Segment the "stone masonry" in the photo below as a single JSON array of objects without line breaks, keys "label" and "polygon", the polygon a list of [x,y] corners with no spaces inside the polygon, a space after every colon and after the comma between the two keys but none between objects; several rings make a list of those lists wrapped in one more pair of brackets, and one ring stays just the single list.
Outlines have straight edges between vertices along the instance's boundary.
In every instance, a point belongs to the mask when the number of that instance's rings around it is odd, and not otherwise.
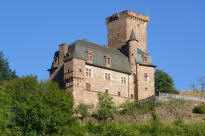
[{"label": "stone masonry", "polygon": [[49,69],[50,75],[50,79],[58,83],[60,88],[69,92],[73,95],[75,106],[82,103],[95,106],[98,104],[97,93],[109,93],[112,97],[117,106],[127,101],[139,100],[146,99],[155,95],[154,84],[154,66],[152,63],[151,56],[147,52],[147,25],[149,22],[149,17],[129,10],[126,10],[106,18],[106,21],[108,33],[108,47],[99,45],[85,40],[78,40],[69,45],[65,44],[59,45],[59,50],[55,52],[53,62],[51,68]]}]

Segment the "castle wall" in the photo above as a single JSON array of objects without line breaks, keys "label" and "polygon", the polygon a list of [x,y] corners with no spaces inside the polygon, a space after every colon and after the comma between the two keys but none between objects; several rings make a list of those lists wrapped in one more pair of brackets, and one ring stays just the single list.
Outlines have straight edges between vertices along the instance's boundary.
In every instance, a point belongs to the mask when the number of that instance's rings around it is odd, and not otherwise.
[{"label": "castle wall", "polygon": [[[75,105],[82,103],[90,105],[96,106],[98,102],[98,100],[97,96],[98,92],[105,93],[107,88],[108,90],[108,94],[109,94],[113,97],[113,101],[114,101],[116,105],[118,105],[128,100],[128,99],[132,100],[135,98],[131,99],[131,93],[134,97],[134,90],[133,77],[128,74],[118,72],[111,70],[106,69],[88,65],[87,66],[83,60],[74,59],[73,62],[73,66],[75,67],[73,73],[73,88],[72,92],[74,99]],[[86,77],[85,68],[87,68],[91,69],[91,77]],[[110,81],[106,80],[105,79],[105,73],[110,73]],[[126,84],[122,84],[121,81],[121,77],[125,77],[126,79]],[[89,83],[91,86],[90,90],[86,90],[86,83]],[[79,73],[78,69],[82,69],[81,74]],[[118,92],[120,92],[120,96],[118,96]]]},{"label": "castle wall", "polygon": [[[154,95],[155,95],[154,80],[154,67],[144,66],[137,64],[137,83],[138,99],[139,100],[145,99]],[[144,79],[144,73],[147,73],[148,78],[147,81],[147,83]]]}]

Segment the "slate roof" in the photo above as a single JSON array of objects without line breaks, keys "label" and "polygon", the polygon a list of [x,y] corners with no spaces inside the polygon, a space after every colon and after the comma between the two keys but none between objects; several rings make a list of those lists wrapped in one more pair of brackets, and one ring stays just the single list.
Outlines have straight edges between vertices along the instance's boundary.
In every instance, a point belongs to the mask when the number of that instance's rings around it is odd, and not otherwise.
[{"label": "slate roof", "polygon": [[[89,42],[86,40],[78,40],[68,46],[68,51],[69,55],[68,60],[72,58],[75,58],[87,61],[87,53],[88,51],[92,51],[93,55],[93,60],[91,65],[93,65],[114,70],[125,73],[130,73],[130,70],[128,57],[121,52],[119,50],[110,48],[106,46],[102,46],[94,43]],[[110,68],[106,67],[105,58],[108,54],[111,58],[111,66],[109,67]]]},{"label": "slate roof", "polygon": [[[136,63],[144,65],[151,66],[155,67],[156,66],[152,64],[152,61],[151,56],[138,48],[137,53],[136,59]],[[147,62],[146,65],[143,61],[143,56],[146,55],[147,57]]]},{"label": "slate roof", "polygon": [[129,38],[130,42],[132,40],[136,40],[136,37],[133,31],[132,32],[130,36],[130,40]]}]

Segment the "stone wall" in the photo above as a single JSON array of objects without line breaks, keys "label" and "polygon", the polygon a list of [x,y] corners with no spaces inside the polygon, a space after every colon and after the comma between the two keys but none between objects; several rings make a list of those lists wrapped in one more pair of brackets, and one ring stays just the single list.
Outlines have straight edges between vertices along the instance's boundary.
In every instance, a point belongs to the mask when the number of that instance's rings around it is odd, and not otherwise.
[{"label": "stone wall", "polygon": [[183,95],[178,94],[164,93],[159,92],[159,96],[156,96],[156,99],[162,101],[167,101],[171,99],[181,99],[195,101],[201,102],[205,102],[205,98],[193,96]]},{"label": "stone wall", "polygon": [[[140,100],[145,99],[154,95],[155,95],[154,80],[154,67],[145,66],[138,64],[137,65],[137,84],[136,84],[137,86],[138,98],[136,99]],[[144,75],[146,72],[148,77],[147,81],[144,80]]]},{"label": "stone wall", "polygon": [[[107,91],[105,90],[108,89],[108,93],[113,97],[114,102],[118,105],[128,100],[135,100],[133,99],[135,98],[131,99],[131,95],[134,96],[134,87],[133,78],[131,75],[115,71],[97,67],[90,65],[84,64],[86,63],[82,60],[74,59],[72,60],[73,64],[73,83],[72,92],[74,99],[75,105],[77,105],[81,103],[90,104],[95,106],[98,102],[97,93],[99,92],[103,93]],[[86,77],[85,68],[87,68],[91,69],[91,77]],[[105,73],[110,73],[110,80],[105,80]],[[126,84],[122,84],[121,81],[121,77],[125,77],[126,79]],[[87,90],[86,87],[86,83],[89,83],[91,86],[91,90]],[[65,66],[70,66],[68,62]],[[70,83],[67,83],[68,87]],[[120,96],[118,96],[119,94],[120,92]],[[69,89],[70,88],[66,89],[69,90]]]}]

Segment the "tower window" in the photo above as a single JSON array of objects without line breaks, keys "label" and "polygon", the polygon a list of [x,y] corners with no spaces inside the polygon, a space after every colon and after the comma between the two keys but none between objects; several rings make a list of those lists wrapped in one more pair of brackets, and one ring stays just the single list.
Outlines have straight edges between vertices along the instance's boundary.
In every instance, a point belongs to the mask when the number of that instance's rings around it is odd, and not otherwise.
[{"label": "tower window", "polygon": [[86,90],[90,91],[91,89],[91,84],[90,83],[86,83]]},{"label": "tower window", "polygon": [[147,82],[148,80],[148,78],[147,73],[144,73],[144,81]]},{"label": "tower window", "polygon": [[105,73],[105,80],[110,80],[110,73]]},{"label": "tower window", "polygon": [[87,68],[86,69],[86,75],[87,77],[91,77],[91,69]]}]

